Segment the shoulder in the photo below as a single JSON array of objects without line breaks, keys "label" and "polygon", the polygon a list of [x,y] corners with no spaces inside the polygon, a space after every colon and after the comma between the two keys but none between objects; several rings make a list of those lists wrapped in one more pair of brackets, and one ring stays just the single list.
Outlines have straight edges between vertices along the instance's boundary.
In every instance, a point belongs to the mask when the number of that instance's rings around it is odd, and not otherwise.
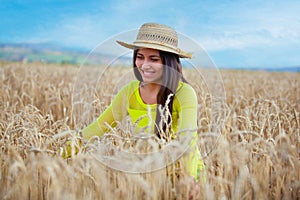
[{"label": "shoulder", "polygon": [[127,99],[131,97],[138,89],[139,85],[139,81],[137,80],[133,80],[135,81],[132,81],[128,83],[115,92],[114,99],[119,100],[117,99],[121,100],[125,98],[127,98]]},{"label": "shoulder", "polygon": [[139,86],[139,82],[138,80],[134,80],[130,82],[123,86],[120,90],[120,92],[124,91],[128,91],[126,92],[131,91],[135,91]]},{"label": "shoulder", "polygon": [[189,96],[187,97],[197,96],[195,91],[192,86],[187,83],[185,83],[181,81],[180,80],[177,88],[176,93],[175,95],[178,96],[185,96],[185,98],[187,94]]},{"label": "shoulder", "polygon": [[198,102],[197,95],[195,91],[192,86],[187,83],[184,83],[180,81],[175,95],[174,101],[175,109],[177,108],[178,109],[182,107],[196,107]]}]

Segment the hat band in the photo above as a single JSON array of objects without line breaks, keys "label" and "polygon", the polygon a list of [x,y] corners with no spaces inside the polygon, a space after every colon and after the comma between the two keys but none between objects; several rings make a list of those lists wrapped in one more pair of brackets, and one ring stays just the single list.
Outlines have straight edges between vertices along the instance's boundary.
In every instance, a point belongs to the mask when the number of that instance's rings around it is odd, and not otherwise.
[{"label": "hat band", "polygon": [[160,46],[163,48],[168,48],[175,52],[179,53],[182,51],[179,48],[175,47],[172,45],[168,44],[164,42],[160,42],[145,40],[137,40],[134,42],[132,43],[139,46],[142,46],[144,44],[152,44]]}]

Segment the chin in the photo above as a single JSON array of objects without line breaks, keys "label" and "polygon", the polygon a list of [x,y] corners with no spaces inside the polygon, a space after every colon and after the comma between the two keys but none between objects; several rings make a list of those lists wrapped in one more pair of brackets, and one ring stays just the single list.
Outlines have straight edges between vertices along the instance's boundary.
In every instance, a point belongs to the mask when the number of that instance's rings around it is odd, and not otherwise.
[{"label": "chin", "polygon": [[147,84],[161,84],[161,81],[153,80],[151,80],[143,79],[143,82]]}]

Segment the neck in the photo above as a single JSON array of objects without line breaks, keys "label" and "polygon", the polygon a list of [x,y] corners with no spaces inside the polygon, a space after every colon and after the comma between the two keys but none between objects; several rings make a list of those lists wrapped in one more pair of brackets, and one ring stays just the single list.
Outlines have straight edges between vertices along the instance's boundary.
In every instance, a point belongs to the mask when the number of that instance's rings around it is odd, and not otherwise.
[{"label": "neck", "polygon": [[158,94],[161,87],[161,85],[160,84],[150,83],[145,83],[141,82],[140,87],[140,93],[141,97],[144,102],[144,103],[149,104],[156,104],[157,102],[157,94]]},{"label": "neck", "polygon": [[155,83],[147,83],[141,82],[141,86],[144,90],[149,92],[152,93],[158,93],[161,87],[161,84]]}]

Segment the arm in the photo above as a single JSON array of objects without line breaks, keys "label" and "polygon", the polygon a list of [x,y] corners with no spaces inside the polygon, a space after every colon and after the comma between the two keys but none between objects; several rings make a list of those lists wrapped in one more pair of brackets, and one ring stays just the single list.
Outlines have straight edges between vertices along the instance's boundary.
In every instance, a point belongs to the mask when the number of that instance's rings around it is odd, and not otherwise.
[{"label": "arm", "polygon": [[[190,139],[189,148],[187,149],[189,153],[183,157],[183,161],[186,168],[190,175],[194,177],[197,181],[198,177],[198,171],[204,168],[202,161],[200,159],[200,153],[197,144],[198,135],[197,134],[197,104],[198,106],[197,96],[195,92],[191,86],[187,84],[183,84],[183,85],[178,91],[177,95],[178,103],[177,107],[179,108],[179,120],[178,131],[180,132],[183,131],[181,134],[180,136],[186,136]],[[184,132],[183,130],[188,130]]]},{"label": "arm", "polygon": [[128,100],[132,86],[131,85],[133,84],[128,84],[121,89],[114,98],[110,105],[109,106],[97,119],[82,130],[83,136],[84,139],[88,140],[92,138],[93,136],[97,136],[101,137],[102,136],[109,130],[108,126],[113,127],[115,127],[117,121],[121,121],[126,114],[127,114],[127,110]]},{"label": "arm", "polygon": [[[98,136],[100,137],[109,130],[109,126],[113,127],[116,125],[116,121],[120,121],[126,112],[127,105],[128,101],[127,102],[128,89],[128,85],[123,88],[120,91],[114,98],[110,105],[109,106],[97,119],[82,130],[82,135],[84,139],[88,140],[92,139],[93,136]],[[73,157],[71,156],[77,154],[81,145],[81,141],[80,139],[76,141],[77,143],[72,142],[68,141],[65,147],[64,147],[59,150],[59,154],[64,158],[66,158]],[[125,113],[124,111],[125,108]]]},{"label": "arm", "polygon": [[97,119],[82,130],[83,138],[87,140],[88,140],[94,136],[98,136],[101,137],[104,133],[108,131],[108,129],[107,125],[109,125],[113,127],[115,126],[115,121],[114,116],[112,112],[112,105],[110,105]]}]

